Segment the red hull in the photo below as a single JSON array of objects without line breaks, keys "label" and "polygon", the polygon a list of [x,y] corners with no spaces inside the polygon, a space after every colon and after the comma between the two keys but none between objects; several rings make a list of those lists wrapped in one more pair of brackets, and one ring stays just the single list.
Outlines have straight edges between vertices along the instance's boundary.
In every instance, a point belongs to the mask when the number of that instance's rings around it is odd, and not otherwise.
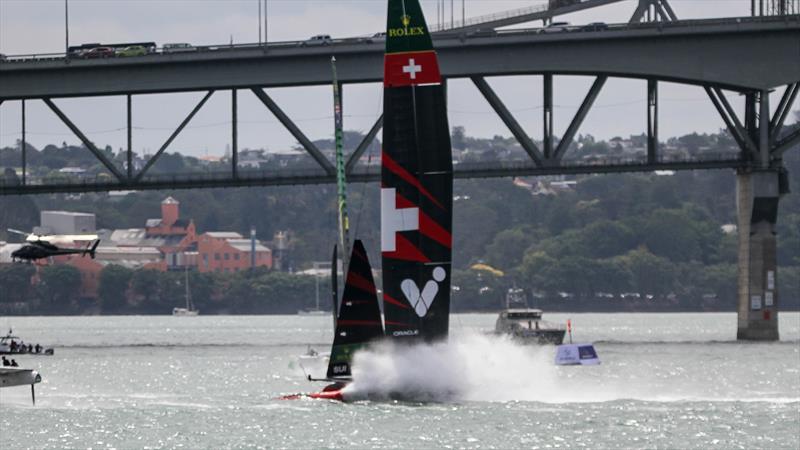
[{"label": "red hull", "polygon": [[307,398],[327,400],[332,400],[344,402],[345,401],[343,391],[346,386],[344,383],[336,383],[325,387],[321,392],[305,394],[293,394],[280,397],[281,400],[297,400],[303,398]]}]

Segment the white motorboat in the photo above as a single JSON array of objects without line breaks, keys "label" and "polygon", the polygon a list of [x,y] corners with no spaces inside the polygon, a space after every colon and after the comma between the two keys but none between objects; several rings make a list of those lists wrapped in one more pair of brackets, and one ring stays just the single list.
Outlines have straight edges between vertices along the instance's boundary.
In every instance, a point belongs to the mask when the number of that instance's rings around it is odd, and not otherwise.
[{"label": "white motorboat", "polygon": [[542,310],[538,309],[528,308],[523,289],[519,288],[509,288],[506,297],[506,308],[499,313],[495,328],[495,334],[507,335],[524,343],[543,344],[554,344],[558,345],[562,343],[566,331],[564,326],[542,320]]},{"label": "white motorboat", "polygon": [[14,355],[18,354],[37,355],[43,355],[50,356],[54,354],[54,350],[51,348],[45,348],[38,344],[34,345],[29,344],[25,344],[23,340],[18,336],[14,336],[12,331],[10,328],[8,332],[5,336],[0,337],[0,355]]}]

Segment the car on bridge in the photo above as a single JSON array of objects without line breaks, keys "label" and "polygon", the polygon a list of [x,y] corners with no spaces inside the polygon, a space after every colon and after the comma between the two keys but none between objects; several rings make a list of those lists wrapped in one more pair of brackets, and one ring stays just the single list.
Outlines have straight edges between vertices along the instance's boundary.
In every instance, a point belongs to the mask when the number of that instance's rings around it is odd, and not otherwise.
[{"label": "car on bridge", "polygon": [[319,34],[321,35],[316,35],[300,43],[301,46],[313,46],[330,45],[333,41],[330,35],[324,34]]},{"label": "car on bridge", "polygon": [[570,26],[569,22],[552,22],[546,28],[541,29],[540,33],[550,33],[567,32],[570,30]]},{"label": "car on bridge", "polygon": [[100,46],[88,50],[82,53],[81,56],[88,59],[107,58],[115,56],[115,52],[113,48],[104,46]]},{"label": "car on bridge", "polygon": [[147,49],[143,46],[136,45],[138,46],[128,46],[116,52],[117,56],[124,57],[128,57],[143,56],[148,53]]},{"label": "car on bridge", "polygon": [[609,25],[604,22],[593,22],[588,24],[581,27],[579,31],[605,31],[609,29]]},{"label": "car on bridge", "polygon": [[197,48],[192,45],[188,43],[165,43],[162,48],[162,53],[173,53],[194,52],[198,50]]},{"label": "car on bridge", "polygon": [[364,42],[370,43],[381,42],[385,42],[386,38],[386,32],[379,32],[367,37],[366,37],[361,40]]}]

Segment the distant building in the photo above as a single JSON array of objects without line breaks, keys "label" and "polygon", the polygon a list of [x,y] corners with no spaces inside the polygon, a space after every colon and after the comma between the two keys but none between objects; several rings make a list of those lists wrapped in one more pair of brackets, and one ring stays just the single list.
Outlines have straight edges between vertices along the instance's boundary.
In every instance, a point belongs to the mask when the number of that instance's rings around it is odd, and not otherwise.
[{"label": "distant building", "polygon": [[[241,234],[233,232],[208,232],[199,236],[197,243],[197,260],[199,272],[236,272],[251,268],[251,249],[252,243],[250,239],[244,238]],[[255,242],[255,267],[261,267],[272,268],[273,262],[271,250],[260,243]]]},{"label": "distant building", "polygon": [[59,173],[73,175],[81,175],[86,173],[86,170],[82,168],[78,167],[65,167],[58,170]]},{"label": "distant building", "polygon": [[[84,298],[97,298],[100,273],[107,265],[117,265],[131,269],[180,270],[188,268],[202,272],[237,272],[251,267],[251,247],[255,243],[255,267],[273,268],[272,250],[260,243],[252,241],[235,232],[211,232],[198,236],[194,222],[180,217],[180,203],[172,197],[168,197],[161,202],[161,218],[146,219],[145,228],[136,228],[96,231],[94,214],[59,211],[42,211],[42,226],[37,228],[36,232],[50,234],[75,234],[96,233],[102,238],[94,259],[80,255],[62,255],[37,261],[37,265],[60,264],[72,265],[80,271],[82,280],[80,296]],[[11,262],[11,252],[23,245],[0,242],[0,263]],[[279,244],[284,251],[288,237],[284,234],[280,235]],[[85,242],[76,242],[75,246],[86,246]]]},{"label": "distant building", "polygon": [[290,265],[287,257],[288,253],[290,237],[288,231],[277,231],[274,235],[271,245],[272,249],[274,249],[273,260],[273,267],[277,270],[288,270]]},{"label": "distant building", "polygon": [[196,265],[195,261],[191,261],[185,256],[186,252],[196,251],[197,234],[194,221],[180,218],[179,202],[170,196],[161,202],[161,217],[148,219],[145,224],[145,228],[136,228],[115,230],[111,233],[110,242],[104,243],[103,246],[155,248],[163,255],[164,264],[164,270],[173,270]]},{"label": "distant building", "polygon": [[96,220],[94,214],[77,212],[61,211],[41,211],[40,216],[40,226],[34,229],[35,233],[44,235],[49,234],[69,235],[95,233]]},{"label": "distant building", "polygon": [[243,149],[238,154],[238,167],[245,168],[257,169],[264,165],[268,164],[269,160],[264,154],[264,150],[250,149]]}]

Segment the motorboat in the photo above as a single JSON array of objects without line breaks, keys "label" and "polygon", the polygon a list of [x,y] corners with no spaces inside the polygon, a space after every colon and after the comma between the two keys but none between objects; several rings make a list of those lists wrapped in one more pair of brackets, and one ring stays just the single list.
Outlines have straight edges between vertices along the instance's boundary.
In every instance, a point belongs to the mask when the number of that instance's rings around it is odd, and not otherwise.
[{"label": "motorboat", "polygon": [[8,332],[5,336],[0,337],[0,355],[22,354],[35,355],[43,355],[50,356],[54,354],[54,348],[45,348],[38,344],[25,343],[20,337],[13,335],[13,332],[10,328]]},{"label": "motorboat", "polygon": [[511,336],[513,339],[532,344],[553,344],[558,345],[562,344],[566,330],[563,325],[545,321],[541,318],[543,313],[541,309],[528,308],[523,288],[510,288],[506,296],[506,308],[500,312],[495,324],[495,334]]}]

